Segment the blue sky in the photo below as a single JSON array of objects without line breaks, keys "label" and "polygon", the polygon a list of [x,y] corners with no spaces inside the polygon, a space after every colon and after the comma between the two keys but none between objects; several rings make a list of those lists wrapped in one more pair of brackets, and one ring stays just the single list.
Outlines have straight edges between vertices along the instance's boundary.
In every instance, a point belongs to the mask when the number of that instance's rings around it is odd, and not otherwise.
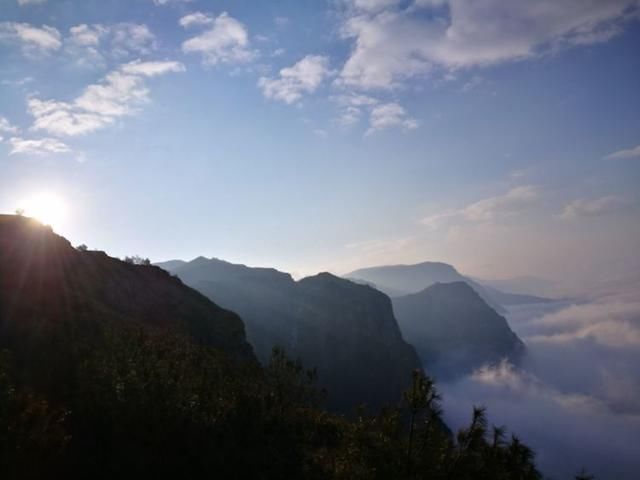
[{"label": "blue sky", "polygon": [[305,274],[327,269],[338,273],[373,264],[435,260],[451,262],[464,272],[490,278],[533,274],[556,279],[581,289],[594,280],[622,278],[638,272],[640,240],[640,20],[638,0],[509,1],[505,0],[356,0],[263,2],[183,0],[0,0],[0,210],[12,212],[26,199],[41,192],[52,192],[67,205],[67,216],[56,228],[72,241],[120,256],[137,253],[159,260],[206,255]]}]

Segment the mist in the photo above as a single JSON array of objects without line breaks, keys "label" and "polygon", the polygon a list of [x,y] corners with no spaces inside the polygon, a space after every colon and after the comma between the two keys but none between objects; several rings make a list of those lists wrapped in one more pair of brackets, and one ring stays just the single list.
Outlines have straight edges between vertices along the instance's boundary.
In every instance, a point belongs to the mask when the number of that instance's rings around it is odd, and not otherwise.
[{"label": "mist", "polygon": [[496,425],[505,425],[535,450],[540,468],[547,478],[570,478],[583,468],[598,478],[636,479],[640,456],[640,372],[637,368],[640,360],[640,281],[608,286],[589,298],[578,302],[560,302],[550,305],[512,308],[507,316],[512,328],[527,344],[527,353],[519,369],[504,361],[498,366],[484,367],[458,381],[440,384],[446,420],[455,430],[469,421],[472,404],[487,406],[490,422]]}]

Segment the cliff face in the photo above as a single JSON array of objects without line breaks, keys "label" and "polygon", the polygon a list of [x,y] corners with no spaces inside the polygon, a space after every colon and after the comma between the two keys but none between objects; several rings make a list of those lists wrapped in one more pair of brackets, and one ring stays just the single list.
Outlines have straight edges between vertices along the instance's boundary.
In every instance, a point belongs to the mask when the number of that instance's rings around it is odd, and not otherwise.
[{"label": "cliff face", "polygon": [[400,398],[401,392],[407,387],[412,369],[420,368],[420,361],[413,347],[404,341],[394,315],[389,297],[372,288],[360,285],[324,273],[298,281],[300,296],[297,304],[298,312],[296,316],[302,322],[298,328],[298,336],[290,348],[308,361],[310,365],[317,365],[320,377],[325,383],[330,392],[340,392],[341,399],[335,399],[344,405],[351,404],[355,401],[378,407],[386,403],[396,403]]},{"label": "cliff face", "polygon": [[466,282],[437,283],[418,293],[393,299],[393,307],[404,337],[415,346],[421,359],[426,367],[439,377],[449,377],[464,374],[484,364],[498,362],[504,357],[516,362],[524,350],[524,345],[510,328],[505,318],[496,313]]},{"label": "cliff face", "polygon": [[319,384],[327,389],[329,406],[337,410],[349,411],[362,402],[376,408],[384,404],[398,402],[401,392],[408,384],[412,370],[420,367],[420,361],[414,349],[403,340],[388,297],[375,289],[324,273],[295,282],[288,274],[271,269],[251,268],[214,259],[206,261],[200,258],[174,270],[177,275],[217,303],[238,313],[245,321],[248,337],[260,359],[266,362],[274,345],[283,347],[291,357],[300,358],[307,368],[317,368]]},{"label": "cliff face", "polygon": [[86,323],[105,321],[125,322],[153,329],[167,330],[188,335],[200,343],[215,347],[239,359],[254,359],[253,351],[246,340],[243,323],[236,314],[219,307],[158,267],[129,264],[96,251],[77,251],[68,241],[37,222],[23,217],[3,215],[0,219],[0,332],[7,334],[21,330],[44,327],[65,320],[77,320]]}]

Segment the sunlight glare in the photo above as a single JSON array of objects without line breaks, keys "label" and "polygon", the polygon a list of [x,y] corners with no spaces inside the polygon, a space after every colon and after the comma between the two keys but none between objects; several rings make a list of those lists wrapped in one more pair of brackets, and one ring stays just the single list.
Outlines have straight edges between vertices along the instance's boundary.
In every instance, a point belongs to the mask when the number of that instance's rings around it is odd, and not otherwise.
[{"label": "sunlight glare", "polygon": [[58,230],[64,223],[68,216],[68,208],[66,202],[57,194],[46,192],[42,192],[34,195],[27,198],[22,202],[21,207],[24,211],[24,215],[35,218],[45,225],[51,226],[54,230]]}]

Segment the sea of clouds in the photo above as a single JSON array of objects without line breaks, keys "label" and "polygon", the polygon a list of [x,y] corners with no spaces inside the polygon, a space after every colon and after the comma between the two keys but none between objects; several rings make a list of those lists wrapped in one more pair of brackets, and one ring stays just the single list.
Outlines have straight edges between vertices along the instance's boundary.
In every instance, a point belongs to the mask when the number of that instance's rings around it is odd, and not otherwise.
[{"label": "sea of clouds", "polygon": [[539,465],[546,477],[552,479],[572,479],[583,467],[598,479],[636,480],[640,466],[640,280],[607,286],[589,298],[574,302],[567,301],[546,305],[535,305],[512,308],[507,317],[512,328],[527,344],[527,353],[519,369],[506,362],[495,366],[482,368],[470,375],[454,382],[440,384],[446,420],[453,429],[469,423],[472,405],[487,406],[490,422],[496,425],[505,425],[535,450]]}]

